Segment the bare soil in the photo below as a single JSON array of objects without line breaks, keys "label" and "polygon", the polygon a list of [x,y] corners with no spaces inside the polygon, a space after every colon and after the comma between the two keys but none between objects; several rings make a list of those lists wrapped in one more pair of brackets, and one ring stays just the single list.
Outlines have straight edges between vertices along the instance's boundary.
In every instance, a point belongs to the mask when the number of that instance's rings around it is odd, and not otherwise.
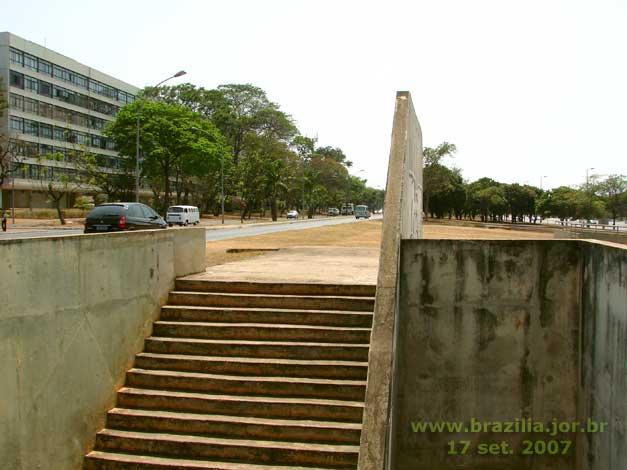
[{"label": "bare soil", "polygon": [[[382,220],[360,222],[298,230],[218,241],[207,242],[206,249],[206,256],[207,266],[212,266],[254,257],[266,253],[255,249],[283,248],[301,246],[335,246],[339,248],[344,247],[376,247],[380,246]],[[499,228],[479,228],[464,226],[433,224],[426,224],[424,228],[424,238],[431,239],[541,239],[552,238],[550,234],[539,232],[510,230]],[[227,253],[227,249],[236,249],[251,250],[237,253]]]}]

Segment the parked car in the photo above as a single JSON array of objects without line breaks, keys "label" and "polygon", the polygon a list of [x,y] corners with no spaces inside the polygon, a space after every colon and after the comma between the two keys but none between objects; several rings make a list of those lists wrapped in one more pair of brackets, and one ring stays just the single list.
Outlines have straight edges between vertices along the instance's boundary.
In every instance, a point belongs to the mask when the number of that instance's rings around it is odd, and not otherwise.
[{"label": "parked car", "polygon": [[294,210],[291,210],[287,212],[287,219],[298,219],[299,214],[298,211]]},{"label": "parked car", "polygon": [[370,213],[368,209],[368,206],[364,205],[356,205],[354,209],[356,219],[362,218],[369,219],[370,217]]},{"label": "parked car", "polygon": [[129,230],[154,229],[163,229],[167,228],[167,224],[163,218],[147,205],[140,203],[112,203],[102,204],[97,206],[89,212],[85,220],[85,224],[84,233],[109,232]]},{"label": "parked car", "polygon": [[189,224],[197,225],[200,221],[200,213],[198,207],[195,206],[180,205],[169,207],[166,214],[166,221],[170,227],[175,224],[187,226]]},{"label": "parked car", "polygon": [[329,216],[338,216],[340,213],[339,209],[337,208],[329,208],[327,214]]}]

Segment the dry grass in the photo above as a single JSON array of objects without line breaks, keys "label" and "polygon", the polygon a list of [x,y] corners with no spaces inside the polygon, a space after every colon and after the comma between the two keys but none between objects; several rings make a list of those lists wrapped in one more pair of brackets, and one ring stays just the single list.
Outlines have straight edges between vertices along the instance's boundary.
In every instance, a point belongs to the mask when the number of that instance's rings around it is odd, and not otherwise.
[{"label": "dry grass", "polygon": [[248,237],[244,237],[218,241],[206,242],[206,259],[207,267],[257,256],[264,253],[263,251],[253,251],[241,253],[226,253],[227,249],[245,249],[249,250],[260,249],[286,248],[296,246],[325,246],[376,247],[380,245],[381,221],[363,221],[356,223],[351,223],[307,229],[287,231]]},{"label": "dry grass", "polygon": [[[207,267],[262,255],[264,251],[252,251],[236,253],[226,253],[227,249],[244,249],[248,250],[261,249],[283,248],[297,246],[377,247],[380,245],[382,220],[374,220],[300,230],[296,230],[227,240],[206,242],[206,255]],[[424,237],[428,239],[531,239],[552,238],[546,233],[539,232],[510,230],[499,228],[479,228],[463,226],[432,224],[426,224],[424,230]]]}]

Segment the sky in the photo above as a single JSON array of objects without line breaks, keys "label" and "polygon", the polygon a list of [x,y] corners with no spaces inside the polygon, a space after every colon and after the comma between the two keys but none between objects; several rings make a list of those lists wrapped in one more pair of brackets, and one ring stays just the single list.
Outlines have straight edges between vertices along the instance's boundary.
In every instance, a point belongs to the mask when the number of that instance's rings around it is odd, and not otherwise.
[{"label": "sky", "polygon": [[209,89],[226,83],[251,83],[265,90],[269,98],[294,118],[301,133],[318,139],[318,145],[340,147],[353,163],[352,173],[366,179],[371,186],[385,188],[395,96],[399,90],[410,90],[423,135],[423,145],[433,147],[444,141],[456,144],[458,152],[444,163],[461,168],[465,179],[472,181],[485,176],[506,183],[530,184],[546,188],[584,184],[587,168],[591,175],[627,174],[627,0],[415,0],[411,1],[293,0],[149,0],[90,2],[83,0],[23,0],[3,4],[0,31],[12,32],[138,87],[153,85],[183,68],[188,74],[167,84],[189,82]]}]

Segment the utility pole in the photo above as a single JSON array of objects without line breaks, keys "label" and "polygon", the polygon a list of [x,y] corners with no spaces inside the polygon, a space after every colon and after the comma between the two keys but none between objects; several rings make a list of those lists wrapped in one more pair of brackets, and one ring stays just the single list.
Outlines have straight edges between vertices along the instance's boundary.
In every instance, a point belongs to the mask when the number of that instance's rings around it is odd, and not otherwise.
[{"label": "utility pole", "polygon": [[[140,184],[140,126],[141,106],[141,102],[138,102],[138,106],[136,124],[136,153],[135,176],[135,202],[139,202]],[[154,88],[158,87],[171,79],[179,77],[184,75],[187,73],[182,70],[172,76],[158,83]]]}]

